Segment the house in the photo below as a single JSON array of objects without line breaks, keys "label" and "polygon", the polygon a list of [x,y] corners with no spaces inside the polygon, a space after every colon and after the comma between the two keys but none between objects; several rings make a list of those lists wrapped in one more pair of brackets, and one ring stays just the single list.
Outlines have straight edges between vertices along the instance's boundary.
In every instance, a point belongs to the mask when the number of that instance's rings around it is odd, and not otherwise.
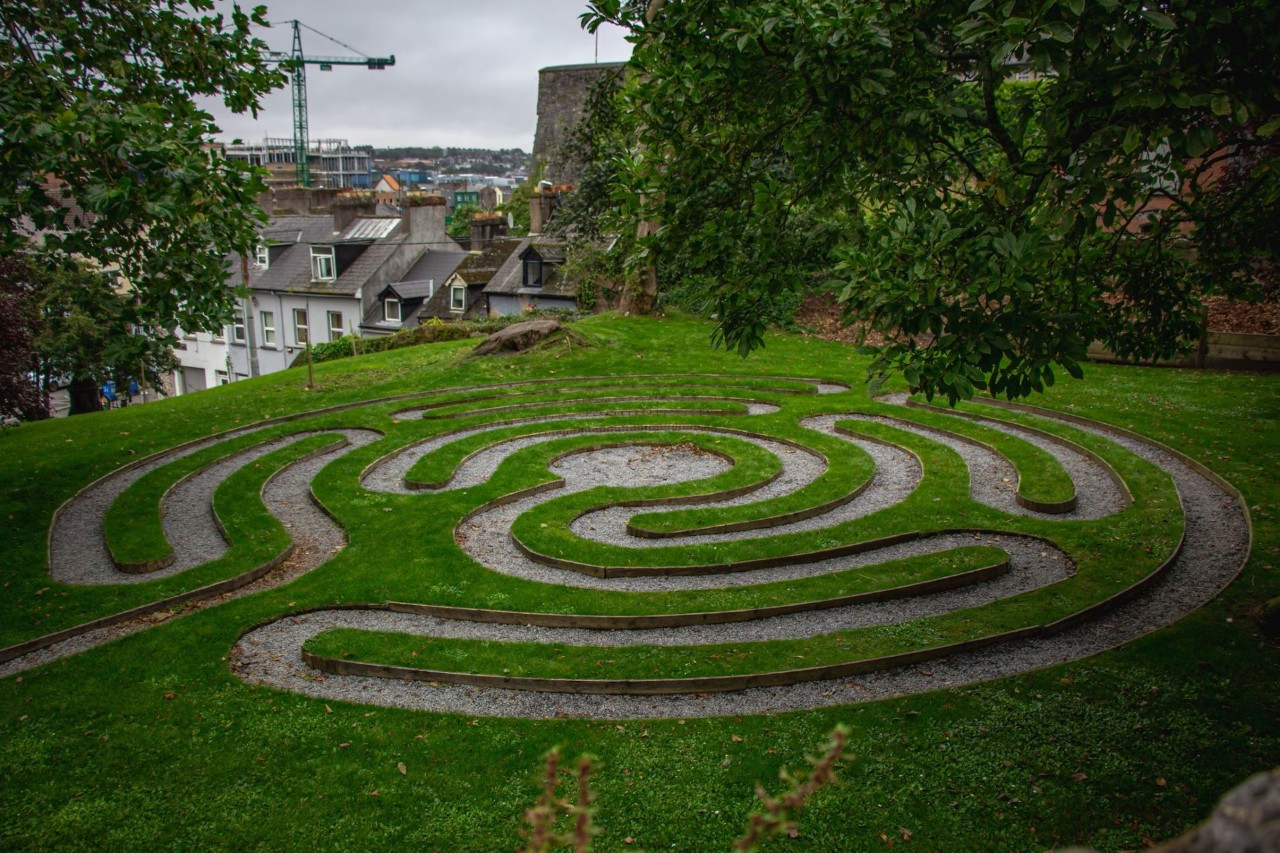
[{"label": "house", "polygon": [[518,315],[529,309],[572,310],[576,308],[576,285],[563,274],[563,265],[566,258],[564,241],[540,235],[532,235],[521,240],[482,292],[487,301],[490,316],[505,316]]},{"label": "house", "polygon": [[470,252],[444,282],[432,298],[425,303],[419,314],[421,320],[436,318],[445,320],[482,318],[489,314],[488,300],[484,295],[485,288],[523,241],[518,238],[499,237],[481,248]]},{"label": "house", "polygon": [[375,199],[379,205],[398,206],[404,191],[401,182],[392,174],[384,173],[378,181],[374,188]]},{"label": "house", "polygon": [[420,325],[420,313],[425,303],[444,290],[446,280],[470,257],[466,252],[429,249],[400,280],[386,285],[377,295],[377,299],[363,318],[360,331],[365,335],[383,335]]},{"label": "house", "polygon": [[[333,217],[305,216],[276,218],[262,233],[263,238],[251,266],[249,279],[250,299],[243,302],[226,336],[232,378],[265,374],[287,368],[307,345],[331,341],[350,335],[389,333],[396,329],[364,324],[376,307],[382,310],[387,285],[403,281],[424,258],[437,253],[460,255],[460,247],[445,233],[443,197],[409,194],[400,217],[372,216],[363,198],[356,207],[335,204]],[[232,270],[227,283],[239,285],[239,269]]]}]

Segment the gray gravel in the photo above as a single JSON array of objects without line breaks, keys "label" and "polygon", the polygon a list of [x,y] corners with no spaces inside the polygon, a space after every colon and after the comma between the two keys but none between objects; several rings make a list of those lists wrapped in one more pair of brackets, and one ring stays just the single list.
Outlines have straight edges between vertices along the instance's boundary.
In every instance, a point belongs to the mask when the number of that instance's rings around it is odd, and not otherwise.
[{"label": "gray gravel", "polygon": [[[688,417],[688,411],[655,408],[605,413],[552,414],[515,419],[496,424],[487,424],[438,435],[399,449],[374,462],[363,475],[361,485],[368,490],[396,494],[415,494],[404,484],[407,473],[420,459],[439,449],[469,436],[540,422],[589,420],[621,415],[654,415]],[[514,438],[495,443],[464,462],[438,491],[466,488],[486,481],[503,458],[527,446],[565,436],[582,434],[581,429],[564,429],[535,436]],[[767,414],[777,410],[774,405],[762,403],[749,403],[747,415]],[[639,425],[610,427],[604,431],[655,431],[660,427]],[[686,430],[684,424],[664,428]]]},{"label": "gray gravel", "polygon": [[[288,583],[331,559],[346,543],[344,531],[313,502],[310,490],[311,482],[321,469],[346,453],[380,438],[380,434],[369,430],[348,429],[333,431],[346,437],[349,444],[313,458],[289,464],[270,479],[263,491],[264,505],[282,524],[293,540],[295,547],[289,558],[279,567],[258,580],[223,595],[190,603],[177,612],[165,611],[92,631],[0,665],[0,678],[75,654],[106,642],[135,633],[180,615],[218,605],[229,600]],[[242,465],[251,460],[241,458]]]},{"label": "gray gravel", "polygon": [[[1093,655],[1171,623],[1209,601],[1235,577],[1247,556],[1247,523],[1239,506],[1226,492],[1173,457],[1149,445],[1097,431],[1169,472],[1177,485],[1186,513],[1187,534],[1183,552],[1164,579],[1143,595],[1097,619],[1053,637],[1008,643],[983,651],[958,655],[923,666],[903,667],[860,677],[720,694],[663,697],[587,696],[318,675],[302,665],[298,649],[305,638],[329,625],[348,624],[375,629],[431,631],[476,631],[466,636],[535,638],[546,642],[534,629],[449,623],[396,614],[331,611],[283,619],[243,639],[236,649],[235,669],[244,679],[311,695],[381,705],[462,713],[476,716],[638,718],[706,716],[772,712],[844,704],[977,682]],[[761,620],[767,627],[710,626],[691,631],[654,634],[639,640],[620,639],[617,631],[596,638],[596,644],[710,642],[731,636],[723,631],[803,631],[811,618],[849,618],[849,613],[800,614],[777,620]],[[934,611],[943,595],[894,602],[896,620],[919,618]],[[583,643],[596,632],[553,632],[551,641]],[[1029,574],[1019,558],[1014,559],[1016,578]],[[1002,546],[1014,551],[1013,537],[1005,537]],[[873,559],[890,559],[887,548]],[[955,594],[975,595],[978,586]],[[848,611],[871,612],[871,608],[844,608]],[[828,630],[814,625],[815,634]],[[778,579],[776,569],[767,578]]]},{"label": "gray gravel", "polygon": [[986,448],[961,440],[951,433],[923,425],[910,425],[888,418],[862,414],[846,416],[842,419],[877,423],[920,435],[955,451],[963,460],[969,472],[969,493],[973,500],[1003,512],[1052,520],[1091,520],[1118,513],[1129,504],[1128,498],[1095,460],[1036,435],[987,420],[983,421],[984,425],[1034,444],[1054,456],[1074,483],[1077,496],[1077,505],[1072,511],[1065,513],[1045,513],[1022,506],[1016,500],[1019,483],[1017,471],[1007,458]]}]

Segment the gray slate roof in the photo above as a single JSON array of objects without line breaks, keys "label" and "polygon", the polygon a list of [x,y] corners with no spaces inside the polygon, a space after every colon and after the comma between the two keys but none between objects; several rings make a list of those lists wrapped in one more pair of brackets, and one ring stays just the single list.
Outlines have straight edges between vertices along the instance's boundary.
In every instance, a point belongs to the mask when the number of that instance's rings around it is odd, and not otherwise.
[{"label": "gray slate roof", "polygon": [[537,236],[524,238],[483,290],[485,294],[538,295],[567,298],[576,298],[576,289],[574,283],[567,280],[561,273],[560,263],[546,263],[543,269],[543,283],[541,287],[531,288],[523,286],[523,262],[520,256],[531,246],[536,244],[538,252],[546,260],[564,257],[563,244],[558,245],[558,255],[554,254],[551,247],[556,245],[544,237]]},{"label": "gray slate roof", "polygon": [[[267,269],[250,266],[250,288],[257,290],[281,291],[339,296],[353,296],[396,251],[406,238],[399,220],[358,219],[338,238],[334,237],[332,217],[327,216],[286,216],[273,218],[261,233],[272,242],[288,244],[288,248],[275,257]],[[341,274],[335,281],[312,281],[310,246],[315,245],[331,245],[341,241],[356,230],[363,234],[365,229],[390,232],[390,237],[374,241]],[[240,284],[239,265],[233,261],[228,281],[233,284]]]}]

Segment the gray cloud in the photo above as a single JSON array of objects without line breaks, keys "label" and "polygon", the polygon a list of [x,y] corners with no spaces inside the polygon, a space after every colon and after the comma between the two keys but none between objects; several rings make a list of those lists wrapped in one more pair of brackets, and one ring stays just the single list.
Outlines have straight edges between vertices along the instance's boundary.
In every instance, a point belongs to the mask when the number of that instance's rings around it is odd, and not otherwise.
[{"label": "gray cloud", "polygon": [[[395,145],[443,145],[531,149],[535,126],[538,68],[594,61],[596,40],[580,28],[577,16],[585,10],[585,0],[278,0],[268,3],[268,20],[281,23],[261,35],[274,50],[290,50],[292,33],[286,21],[294,18],[371,56],[396,56],[396,66],[378,72],[355,66],[337,66],[329,73],[307,66],[310,138],[347,138],[352,144]],[[218,138],[254,140],[292,136],[291,96],[287,87],[264,98],[259,119],[230,113],[216,101],[203,102],[223,131]],[[601,62],[625,60],[631,53],[621,31],[610,26],[599,35],[599,58]],[[304,28],[302,38],[304,52],[313,55],[347,55],[351,52]]]}]

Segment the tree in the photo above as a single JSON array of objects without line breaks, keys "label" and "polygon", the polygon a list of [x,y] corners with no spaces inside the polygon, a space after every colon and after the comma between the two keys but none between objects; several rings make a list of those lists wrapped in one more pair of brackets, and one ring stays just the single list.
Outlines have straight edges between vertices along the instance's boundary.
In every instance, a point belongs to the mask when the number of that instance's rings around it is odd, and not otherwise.
[{"label": "tree", "polygon": [[174,365],[173,349],[167,338],[138,323],[137,296],[117,287],[112,278],[82,261],[71,264],[56,262],[45,268],[33,267],[40,318],[34,345],[46,374],[69,377],[70,411],[71,415],[100,410],[99,385],[113,379],[122,389],[130,378],[156,385],[161,373]]},{"label": "tree", "polygon": [[477,214],[481,212],[480,206],[473,202],[464,202],[455,209],[447,229],[448,236],[456,238],[464,238],[469,236],[471,219]]},{"label": "tree", "polygon": [[[1016,398],[1044,388],[1060,368],[1079,376],[1086,347],[1096,339],[1131,359],[1167,356],[1197,336],[1205,292],[1250,295],[1255,271],[1274,257],[1274,235],[1280,228],[1280,162],[1269,142],[1280,127],[1280,8],[1267,0],[747,0],[680,0],[651,15],[634,1],[598,0],[583,19],[588,28],[609,21],[629,28],[636,46],[621,112],[632,117],[635,139],[629,156],[618,158],[614,193],[638,198],[662,227],[637,241],[634,258],[657,258],[660,272],[698,278],[720,317],[716,339],[745,353],[762,343],[761,300],[823,278],[838,290],[848,316],[890,336],[872,366],[877,379],[900,370],[913,387],[955,400],[982,389]],[[1205,252],[1197,237],[1218,234],[1231,215],[1252,221],[1257,240],[1237,231]],[[1251,163],[1229,201],[1212,188],[1227,163]]]},{"label": "tree", "polygon": [[35,351],[33,329],[38,326],[39,314],[35,290],[29,268],[17,258],[0,258],[0,418],[37,419],[48,415],[48,399],[38,381],[39,361]]},{"label": "tree", "polygon": [[0,256],[12,256],[29,248],[33,232],[42,232],[46,260],[74,278],[83,263],[116,271],[135,295],[125,310],[129,318],[115,330],[144,328],[159,341],[171,341],[174,328],[214,331],[230,318],[235,294],[225,286],[225,257],[250,252],[256,243],[255,222],[263,217],[255,202],[262,183],[250,168],[222,156],[205,142],[217,130],[210,115],[192,101],[197,96],[219,96],[231,110],[256,112],[260,96],[283,83],[283,76],[264,60],[265,43],[250,36],[251,25],[265,25],[265,6],[245,12],[237,3],[225,17],[211,0],[20,0],[0,5],[0,123],[0,223]]}]

